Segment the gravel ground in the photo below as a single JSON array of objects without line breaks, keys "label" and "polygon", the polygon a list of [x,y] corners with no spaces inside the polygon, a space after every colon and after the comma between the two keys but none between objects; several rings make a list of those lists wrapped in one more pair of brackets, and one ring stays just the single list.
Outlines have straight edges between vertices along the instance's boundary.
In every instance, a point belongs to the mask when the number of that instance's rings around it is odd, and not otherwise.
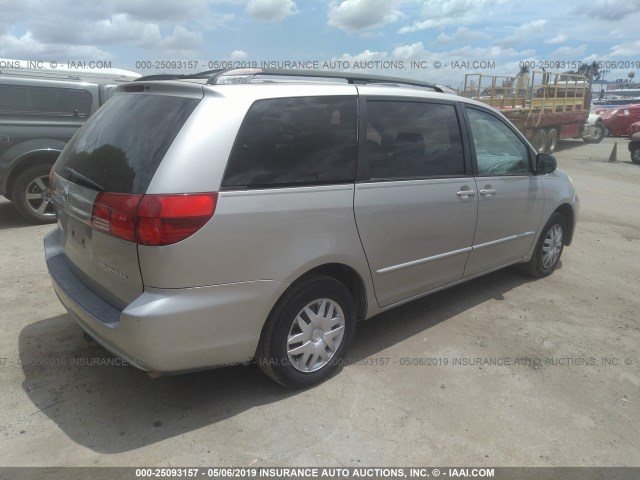
[{"label": "gravel ground", "polygon": [[[583,205],[573,245],[565,250],[559,270],[547,278],[533,282],[510,268],[416,301],[360,324],[349,363],[339,374],[318,387],[300,393],[284,390],[264,377],[255,366],[235,367],[155,380],[129,366],[115,366],[115,359],[98,347],[86,346],[79,330],[56,299],[43,262],[42,237],[52,226],[28,226],[8,203],[0,203],[0,379],[3,407],[0,411],[0,466],[145,466],[206,465],[241,466],[284,465],[359,466],[376,465],[577,466],[640,466],[640,213],[640,166],[631,164],[624,139],[607,139],[596,146],[577,141],[562,141],[557,155],[559,166],[572,176]],[[618,142],[618,163],[606,163],[614,143]],[[406,359],[423,358],[425,365],[407,365]]]}]

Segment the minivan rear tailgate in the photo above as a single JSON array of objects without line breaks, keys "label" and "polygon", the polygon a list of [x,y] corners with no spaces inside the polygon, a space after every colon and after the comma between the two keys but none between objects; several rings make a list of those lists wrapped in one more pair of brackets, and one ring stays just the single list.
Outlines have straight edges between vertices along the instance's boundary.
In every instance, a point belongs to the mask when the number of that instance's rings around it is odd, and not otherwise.
[{"label": "minivan rear tailgate", "polygon": [[137,244],[123,240],[91,228],[92,211],[95,198],[99,192],[57,176],[55,182],[54,201],[57,207],[59,231],[59,241],[68,265],[80,280],[99,296],[121,310],[143,292],[143,285],[138,260]]},{"label": "minivan rear tailgate", "polygon": [[165,154],[182,127],[202,98],[202,89],[200,85],[174,89],[173,95],[156,85],[136,84],[132,94],[120,90],[93,115],[68,143],[55,164],[51,183],[59,220],[58,242],[66,263],[79,280],[99,297],[118,309],[123,309],[143,293],[143,281],[139,265],[136,225],[130,211],[124,212],[110,202],[124,202],[125,208],[135,208],[145,192]]}]

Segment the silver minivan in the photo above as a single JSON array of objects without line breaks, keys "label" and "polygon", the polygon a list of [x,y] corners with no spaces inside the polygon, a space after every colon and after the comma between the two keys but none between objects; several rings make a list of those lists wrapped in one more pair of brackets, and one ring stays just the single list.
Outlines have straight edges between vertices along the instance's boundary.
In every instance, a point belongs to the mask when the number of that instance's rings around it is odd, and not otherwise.
[{"label": "silver minivan", "polygon": [[46,261],[58,297],[83,330],[108,350],[149,373],[174,373],[255,361],[270,378],[288,387],[305,387],[324,380],[342,364],[359,321],[438,290],[519,262],[534,277],[544,277],[555,269],[564,246],[571,243],[579,205],[573,186],[551,155],[536,154],[530,144],[499,112],[477,102],[445,93],[438,86],[410,80],[363,75],[255,69],[214,71],[200,74],[148,76],[125,85],[74,136],[55,163],[50,179],[59,225],[44,238]]}]

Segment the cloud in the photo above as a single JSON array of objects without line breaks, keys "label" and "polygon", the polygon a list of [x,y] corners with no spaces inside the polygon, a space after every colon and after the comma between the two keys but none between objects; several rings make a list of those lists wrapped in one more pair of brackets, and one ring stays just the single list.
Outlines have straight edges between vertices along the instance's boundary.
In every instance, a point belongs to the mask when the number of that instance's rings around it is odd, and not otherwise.
[{"label": "cloud", "polygon": [[297,13],[297,9],[295,1],[291,0],[249,0],[246,7],[246,13],[250,16],[256,19],[266,21],[280,21],[289,16]]},{"label": "cloud", "polygon": [[209,10],[209,6],[207,0],[190,0],[187,2],[177,2],[174,0],[102,0],[96,10],[108,15],[124,13],[133,18],[148,21],[150,20],[162,22],[170,19],[174,22],[178,20],[187,21],[203,17]]},{"label": "cloud", "polygon": [[640,0],[627,0],[623,1],[617,0],[597,0],[594,2],[589,2],[574,9],[573,13],[584,15],[600,20],[613,21],[617,21],[622,19],[628,15],[633,13],[637,13],[640,9]]},{"label": "cloud", "polygon": [[[97,43],[104,44],[132,43],[140,48],[151,49],[187,50],[199,47],[202,43],[201,33],[192,31],[180,25],[175,26],[170,34],[163,36],[160,27],[157,23],[146,22],[133,19],[127,14],[117,14],[108,19],[86,24],[83,28],[77,29],[78,41],[85,44]],[[64,38],[57,39],[64,40]]]},{"label": "cloud", "polygon": [[522,24],[514,30],[514,33],[494,42],[494,45],[506,47],[512,47],[530,40],[536,37],[544,31],[548,21],[544,19],[540,19],[534,20]]},{"label": "cloud", "polygon": [[583,58],[587,49],[587,45],[580,45],[582,46],[575,47],[563,46],[557,49],[550,54],[550,57],[557,58],[570,59]]},{"label": "cloud", "polygon": [[549,44],[558,44],[562,43],[567,40],[567,37],[563,34],[559,34],[557,35],[544,41],[544,43]]},{"label": "cloud", "polygon": [[28,32],[20,37],[9,34],[0,35],[0,57],[18,58],[28,60],[58,60],[63,59],[86,60],[108,60],[112,58],[111,54],[94,46],[66,44],[55,44],[43,43],[33,38],[30,32]]},{"label": "cloud", "polygon": [[623,56],[629,56],[640,55],[640,40],[635,41],[630,41],[615,45],[611,48],[610,57]]},{"label": "cloud", "polygon": [[247,58],[248,58],[248,54],[246,51],[240,50],[234,50],[230,55],[230,59],[233,60],[243,60]]},{"label": "cloud", "polygon": [[396,21],[404,15],[397,8],[402,2],[402,0],[344,0],[339,2],[334,0],[329,4],[328,13],[328,25],[347,31],[354,31],[377,28]]},{"label": "cloud", "polygon": [[487,35],[476,31],[473,31],[466,27],[459,27],[452,35],[448,35],[442,31],[436,39],[436,42],[441,45],[456,43],[466,42],[481,39],[487,38]]},{"label": "cloud", "polygon": [[506,2],[506,0],[422,0],[422,14],[423,20],[416,20],[410,25],[406,25],[399,29],[398,33],[404,34],[432,28],[442,28],[451,25],[471,24],[476,22],[487,15],[486,9],[491,6]]}]

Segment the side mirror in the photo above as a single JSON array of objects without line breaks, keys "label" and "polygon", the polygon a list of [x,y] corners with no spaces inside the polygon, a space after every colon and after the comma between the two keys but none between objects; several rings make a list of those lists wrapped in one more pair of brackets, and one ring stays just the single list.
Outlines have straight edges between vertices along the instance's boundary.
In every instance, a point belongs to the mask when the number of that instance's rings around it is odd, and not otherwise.
[{"label": "side mirror", "polygon": [[536,160],[536,170],[538,174],[548,174],[552,173],[556,170],[557,166],[557,162],[554,156],[549,154],[542,153],[537,155]]}]

